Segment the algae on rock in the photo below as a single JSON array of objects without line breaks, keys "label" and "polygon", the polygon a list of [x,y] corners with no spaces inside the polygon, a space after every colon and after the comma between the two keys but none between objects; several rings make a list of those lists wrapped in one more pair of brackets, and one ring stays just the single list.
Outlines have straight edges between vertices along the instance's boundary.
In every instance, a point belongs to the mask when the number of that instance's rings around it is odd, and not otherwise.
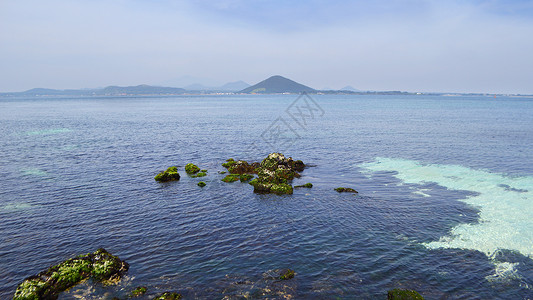
[{"label": "algae on rock", "polygon": [[74,286],[84,280],[90,278],[96,281],[108,282],[120,279],[123,274],[128,270],[129,266],[127,263],[114,256],[101,247],[95,252],[73,258],[51,267],[49,269],[38,274],[27,278],[17,287],[13,298],[14,300],[39,299],[56,299],[59,293],[64,291]]},{"label": "algae on rock", "polygon": [[200,168],[194,164],[190,163],[189,163],[185,165],[185,170],[187,174],[195,174],[199,172],[200,170]]},{"label": "algae on rock", "polygon": [[251,181],[250,180],[250,185],[254,186],[254,192],[259,193],[274,193],[279,195],[286,194],[293,194],[293,188],[289,183],[295,178],[301,177],[297,171],[303,170],[305,166],[301,160],[295,161],[290,157],[286,158],[282,153],[270,153],[260,164],[256,171],[259,177]]},{"label": "algae on rock", "polygon": [[173,292],[166,292],[153,298],[153,300],[178,300],[182,298],[181,294],[180,294]]},{"label": "algae on rock", "polygon": [[180,179],[180,176],[177,170],[177,167],[173,166],[171,167],[170,167],[165,171],[158,174],[154,177],[155,180],[161,182],[176,181]]},{"label": "algae on rock", "polygon": [[396,289],[392,290],[388,291],[387,299],[390,300],[424,300],[424,298],[417,292],[412,290],[402,289]]}]

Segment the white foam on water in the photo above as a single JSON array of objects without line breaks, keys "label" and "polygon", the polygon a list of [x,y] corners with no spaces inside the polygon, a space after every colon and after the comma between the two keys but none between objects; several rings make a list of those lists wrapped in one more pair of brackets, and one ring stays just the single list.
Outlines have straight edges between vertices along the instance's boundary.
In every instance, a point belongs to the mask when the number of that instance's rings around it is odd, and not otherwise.
[{"label": "white foam on water", "polygon": [[7,204],[3,206],[0,206],[0,210],[4,211],[8,211],[8,212],[12,211],[27,210],[34,208],[34,205],[27,203],[21,202],[17,202],[19,203],[13,203]]},{"label": "white foam on water", "polygon": [[72,130],[65,128],[58,128],[56,129],[52,129],[33,131],[29,131],[25,133],[28,135],[42,135],[57,134],[69,132]]},{"label": "white foam on water", "polygon": [[35,176],[47,176],[48,174],[47,172],[36,168],[25,168],[27,169],[23,169],[22,172],[24,175]]},{"label": "white foam on water", "polygon": [[512,280],[519,280],[523,278],[517,273],[516,267],[520,264],[519,263],[501,262],[495,262],[495,269],[493,274],[485,277],[489,282],[500,282],[504,283],[508,282]]},{"label": "white foam on water", "polygon": [[[422,164],[416,161],[410,160],[386,158],[378,158],[373,162],[364,164],[362,167],[372,172],[387,171],[397,172],[393,175],[407,184],[416,184],[435,183],[448,189],[473,191],[478,194],[459,200],[476,207],[479,211],[479,223],[473,224],[461,224],[453,228],[448,236],[443,236],[439,240],[422,244],[429,249],[444,248],[468,249],[480,251],[492,258],[499,249],[505,249],[517,251],[526,256],[533,259],[533,177],[529,176],[513,177],[481,170],[477,170],[457,165]],[[497,270],[499,265],[493,260]]]}]

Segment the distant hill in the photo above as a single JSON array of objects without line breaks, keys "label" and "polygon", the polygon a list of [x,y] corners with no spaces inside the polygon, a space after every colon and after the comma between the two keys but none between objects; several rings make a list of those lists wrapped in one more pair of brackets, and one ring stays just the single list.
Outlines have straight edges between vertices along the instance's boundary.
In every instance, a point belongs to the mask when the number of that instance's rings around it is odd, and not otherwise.
[{"label": "distant hill", "polygon": [[19,96],[101,96],[108,95],[112,96],[123,95],[172,95],[183,94],[187,91],[181,88],[163,87],[144,85],[139,85],[135,86],[128,86],[124,87],[116,86],[111,86],[101,89],[81,89],[77,90],[73,89],[67,90],[63,90],[40,88],[31,89],[23,92],[9,93],[3,93],[4,95]]},{"label": "distant hill", "polygon": [[95,94],[110,95],[167,95],[182,94],[187,91],[181,88],[163,87],[154,86],[146,85],[138,85],[136,86],[130,86],[124,87],[114,86],[110,86],[100,90],[95,90],[91,91]]},{"label": "distant hill", "polygon": [[359,90],[349,85],[347,86],[346,86],[340,89],[342,91],[360,92],[362,90]]},{"label": "distant hill", "polygon": [[277,75],[269,78],[254,85],[244,89],[239,92],[242,93],[266,93],[264,94],[273,93],[290,93],[313,92],[317,91],[307,86],[306,86],[284,77]]},{"label": "distant hill", "polygon": [[188,90],[189,91],[197,91],[228,92],[236,92],[246,88],[250,86],[249,84],[243,81],[238,81],[234,82],[230,82],[223,85],[219,87],[212,87],[203,85],[198,83],[185,86],[184,89]]},{"label": "distant hill", "polygon": [[249,87],[251,85],[243,81],[237,81],[235,82],[230,82],[220,87],[221,90],[228,91],[240,91]]}]

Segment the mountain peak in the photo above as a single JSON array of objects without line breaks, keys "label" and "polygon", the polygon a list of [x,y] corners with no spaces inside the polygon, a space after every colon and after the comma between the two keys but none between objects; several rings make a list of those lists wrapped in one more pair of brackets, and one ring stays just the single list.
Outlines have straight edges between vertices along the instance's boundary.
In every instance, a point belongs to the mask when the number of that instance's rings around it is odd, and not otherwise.
[{"label": "mountain peak", "polygon": [[247,88],[240,91],[240,93],[292,93],[311,92],[315,92],[315,90],[311,88],[279,75],[274,75],[252,86]]}]

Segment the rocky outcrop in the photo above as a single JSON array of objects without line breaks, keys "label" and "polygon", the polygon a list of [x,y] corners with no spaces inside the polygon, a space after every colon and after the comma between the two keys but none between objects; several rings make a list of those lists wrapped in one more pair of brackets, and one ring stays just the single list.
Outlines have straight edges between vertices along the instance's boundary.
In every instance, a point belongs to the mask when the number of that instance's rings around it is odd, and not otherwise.
[{"label": "rocky outcrop", "polygon": [[96,281],[107,282],[111,282],[120,279],[123,274],[128,270],[129,266],[127,263],[114,256],[101,247],[95,252],[73,258],[51,267],[47,270],[33,276],[27,278],[17,287],[13,300],[40,299],[57,299],[59,293],[68,289],[74,286],[85,279],[91,278]]},{"label": "rocky outcrop", "polygon": [[279,195],[284,194],[293,194],[293,188],[289,183],[295,178],[301,177],[297,171],[302,170],[306,167],[301,160],[295,161],[291,158],[286,158],[282,153],[271,153],[264,159],[256,170],[259,177],[249,182],[254,188],[254,192],[259,193],[274,193]]}]

